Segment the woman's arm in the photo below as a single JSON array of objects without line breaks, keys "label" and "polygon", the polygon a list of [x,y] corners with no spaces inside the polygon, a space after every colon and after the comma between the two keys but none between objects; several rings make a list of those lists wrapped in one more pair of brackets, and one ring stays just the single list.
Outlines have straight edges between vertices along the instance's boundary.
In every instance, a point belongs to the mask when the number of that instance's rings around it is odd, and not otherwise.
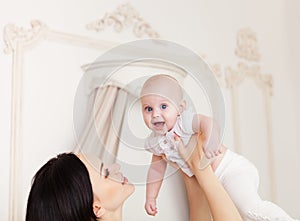
[{"label": "woman's arm", "polygon": [[191,140],[187,147],[184,147],[181,141],[182,140],[178,140],[179,144],[179,149],[180,153],[190,167],[194,174],[207,199],[211,212],[214,221],[243,221],[237,209],[223,187],[217,179],[210,165],[200,171],[199,167],[201,159],[203,155],[202,143],[203,137],[194,135]]},{"label": "woman's arm", "polygon": [[198,182],[195,176],[189,177],[183,172],[181,172],[183,179],[184,180],[188,198],[189,204],[189,214],[190,218],[189,221],[200,221],[198,220],[205,221],[210,221],[212,220],[210,210],[206,196]]},{"label": "woman's arm", "polygon": [[230,198],[227,193],[217,179],[213,172],[211,167],[209,166],[202,170],[198,170],[195,175],[206,196],[212,215],[214,221],[237,221],[242,219],[237,209]]}]

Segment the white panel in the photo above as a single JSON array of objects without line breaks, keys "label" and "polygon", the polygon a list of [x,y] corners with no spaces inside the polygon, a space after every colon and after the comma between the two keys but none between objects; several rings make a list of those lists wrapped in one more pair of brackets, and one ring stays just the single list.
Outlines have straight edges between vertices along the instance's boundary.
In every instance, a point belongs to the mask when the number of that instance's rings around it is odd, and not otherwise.
[{"label": "white panel", "polygon": [[51,41],[44,40],[25,52],[21,68],[21,92],[19,97],[14,97],[14,101],[21,101],[20,112],[15,112],[20,120],[16,122],[16,126],[20,132],[20,136],[14,137],[18,144],[17,149],[18,153],[16,153],[18,161],[14,162],[17,168],[15,180],[17,184],[18,199],[17,203],[22,208],[19,208],[21,213],[16,216],[17,220],[24,216],[26,207],[26,203],[32,179],[36,171],[49,159],[59,153],[73,150],[76,143],[76,134],[73,128],[73,106],[76,90],[83,73],[82,72],[81,65],[87,62],[87,60],[93,60],[102,53],[98,50],[81,47],[76,47],[70,44],[63,44]]},{"label": "white panel", "polygon": [[260,177],[260,181],[259,192],[262,198],[271,199],[270,185],[269,160],[268,146],[267,127],[266,123],[269,116],[266,115],[265,102],[265,97],[262,90],[258,88],[254,81],[250,78],[246,78],[239,86],[237,91],[238,101],[238,109],[240,118],[239,122],[240,128],[241,144],[240,151],[241,149],[241,154],[251,161],[257,168],[259,172]]}]

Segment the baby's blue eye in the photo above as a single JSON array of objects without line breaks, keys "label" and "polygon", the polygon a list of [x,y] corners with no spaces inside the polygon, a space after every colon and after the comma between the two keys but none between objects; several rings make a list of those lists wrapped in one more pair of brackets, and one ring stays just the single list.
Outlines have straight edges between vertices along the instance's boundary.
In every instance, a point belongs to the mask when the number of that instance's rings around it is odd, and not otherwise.
[{"label": "baby's blue eye", "polygon": [[152,107],[145,107],[145,109],[147,112],[151,112],[153,110]]},{"label": "baby's blue eye", "polygon": [[167,105],[166,104],[162,104],[161,107],[162,109],[166,109],[167,107]]}]

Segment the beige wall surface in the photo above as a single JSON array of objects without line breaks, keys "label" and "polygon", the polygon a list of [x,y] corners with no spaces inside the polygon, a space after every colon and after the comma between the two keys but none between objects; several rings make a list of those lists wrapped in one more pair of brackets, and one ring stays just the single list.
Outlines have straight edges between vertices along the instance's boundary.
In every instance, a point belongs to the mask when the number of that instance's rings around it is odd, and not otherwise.
[{"label": "beige wall surface", "polygon": [[[240,1],[236,0],[222,1],[213,1],[195,0],[187,2],[179,1],[143,1],[131,0],[126,2],[164,39],[176,42],[192,50],[206,59],[209,64],[219,68],[222,77],[228,68],[237,69],[239,63],[260,67],[260,73],[271,75],[273,80],[270,102],[270,110],[267,116],[262,112],[255,112],[253,105],[259,105],[255,110],[263,106],[263,97],[252,81],[247,81],[240,86],[239,115],[243,133],[241,152],[257,164],[260,171],[262,186],[259,191],[266,199],[271,196],[269,191],[271,184],[275,189],[275,202],[295,218],[300,218],[299,202],[300,196],[300,179],[298,175],[300,167],[300,142],[298,138],[300,129],[300,104],[298,96],[300,92],[299,84],[300,31],[299,27],[300,17],[300,4],[298,0],[281,1]],[[37,147],[33,149],[22,149],[22,156],[27,161],[22,163],[22,180],[26,182],[21,202],[24,210],[31,177],[36,169],[49,158],[59,152],[71,150],[77,140],[73,130],[72,113],[74,94],[82,73],[81,65],[91,62],[109,47],[101,49],[82,46],[78,43],[70,44],[66,42],[47,39],[43,39],[26,50],[22,68],[24,72],[22,93],[23,99],[22,124],[24,131],[22,141],[25,147]],[[86,28],[86,24],[104,17],[106,13],[113,13],[125,2],[116,0],[108,1],[56,1],[13,0],[8,2],[0,2],[0,28],[3,32],[9,23],[26,30],[31,30],[30,22],[36,18],[51,29],[80,36],[120,43],[139,39],[134,32],[134,26],[138,21],[134,19],[118,33],[112,26],[107,26],[103,31],[97,32]],[[11,140],[12,86],[16,79],[12,78],[13,67],[12,53],[7,54],[2,51],[7,48],[5,34],[0,42],[0,126],[0,154],[2,158],[0,162],[1,173],[0,192],[0,221],[8,220]],[[180,177],[174,176],[167,180],[160,197],[160,212],[155,220],[165,220],[172,216],[171,220],[184,220],[188,217],[187,205],[180,207],[177,201],[181,199],[186,204],[185,193],[172,194],[177,191],[171,188],[173,182],[178,183],[183,189]],[[261,57],[258,61],[251,61],[240,57],[235,54],[237,47],[237,34],[247,27],[256,37],[255,46]],[[143,212],[144,194],[144,186],[137,186],[135,193],[125,205],[124,220],[153,220]],[[264,130],[259,123],[265,120],[266,116],[270,117],[271,125],[272,150],[274,155],[274,184],[270,183],[269,174],[265,169],[269,151],[257,149],[265,142]],[[224,141],[231,149],[235,149],[232,122],[230,93],[224,85],[223,89],[226,102],[226,128]],[[15,42],[13,33],[10,37],[10,42]],[[55,85],[55,90],[51,91],[51,84]],[[253,121],[255,115],[258,124]],[[35,133],[40,133],[36,139]],[[73,67],[73,63],[79,64]],[[36,163],[30,165],[31,161]]]}]

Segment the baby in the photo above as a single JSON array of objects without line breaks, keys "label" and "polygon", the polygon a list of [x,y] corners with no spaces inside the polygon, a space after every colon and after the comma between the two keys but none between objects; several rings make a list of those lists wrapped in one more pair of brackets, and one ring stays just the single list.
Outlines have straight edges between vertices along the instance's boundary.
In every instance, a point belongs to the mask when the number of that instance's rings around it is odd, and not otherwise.
[{"label": "baby", "polygon": [[[167,164],[164,158],[168,161],[176,163],[187,176],[191,177],[193,174],[186,163],[179,155],[176,139],[179,137],[186,146],[192,135],[196,133],[203,133],[206,138],[204,141],[203,150],[208,159],[213,159],[221,153],[223,155],[215,170],[215,174],[226,190],[236,205],[243,218],[251,220],[262,221],[292,221],[293,219],[288,216],[283,210],[276,205],[270,202],[261,200],[257,192],[259,179],[257,170],[253,164],[243,157],[229,150],[222,145],[218,145],[219,137],[212,134],[213,122],[211,118],[203,115],[194,113],[186,108],[186,104],[181,87],[175,78],[167,75],[155,75],[147,80],[142,87],[140,99],[142,108],[143,118],[146,125],[152,132],[145,142],[145,148],[152,153],[152,161],[148,173],[147,180],[145,209],[148,214],[154,216],[157,214],[156,200],[163,180]],[[208,145],[209,138],[211,142],[213,145]],[[207,162],[213,164],[213,160]]]},{"label": "baby", "polygon": [[144,121],[148,128],[152,130],[151,135],[146,139],[145,148],[149,151],[153,153],[151,166],[148,175],[146,209],[148,214],[152,215],[156,215],[156,199],[162,182],[155,182],[163,179],[167,163],[163,158],[175,163],[181,168],[184,173],[191,177],[193,174],[183,159],[179,155],[174,137],[179,136],[186,146],[192,135],[196,133],[204,133],[208,137],[204,141],[203,149],[207,157],[208,158],[212,159],[220,153],[218,145],[214,146],[216,149],[207,148],[208,138],[211,133],[212,127],[212,122],[211,118],[200,114],[196,114],[191,111],[186,109],[186,102],[183,98],[183,93],[181,87],[175,78],[167,75],[155,75],[147,80],[143,85],[140,97]]}]

